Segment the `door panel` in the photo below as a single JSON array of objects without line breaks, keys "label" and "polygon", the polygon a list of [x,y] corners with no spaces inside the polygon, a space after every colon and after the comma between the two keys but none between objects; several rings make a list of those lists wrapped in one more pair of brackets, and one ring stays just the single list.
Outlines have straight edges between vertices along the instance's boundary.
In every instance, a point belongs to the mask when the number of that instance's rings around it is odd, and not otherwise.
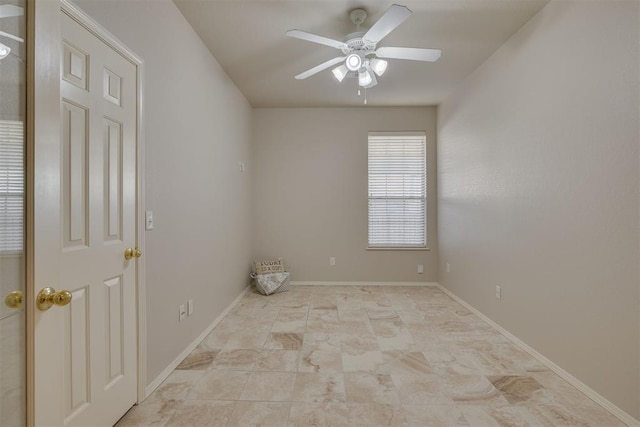
[{"label": "door panel", "polygon": [[68,100],[62,100],[62,141],[63,152],[62,167],[63,173],[62,190],[64,227],[63,232],[63,244],[64,248],[87,247],[87,238],[88,214],[87,190],[88,184],[87,167],[88,137],[89,133],[88,124],[88,111],[86,107],[79,105],[75,105]]},{"label": "door panel", "polygon": [[[60,54],[59,95],[60,137],[59,159],[40,159],[41,163],[59,161],[60,197],[38,205],[35,212],[36,241],[38,245],[38,219],[55,210],[60,216],[59,245],[51,245],[51,234],[43,234],[44,245],[50,248],[51,256],[59,259],[59,270],[55,281],[48,284],[36,283],[36,288],[52,286],[69,290],[74,296],[68,305],[40,313],[35,330],[35,363],[36,390],[47,387],[50,393],[63,393],[62,409],[53,415],[45,414],[45,404],[39,405],[38,396],[47,396],[45,391],[36,394],[36,418],[42,424],[78,426],[93,425],[112,425],[135,403],[137,395],[136,259],[124,260],[125,248],[136,247],[136,228],[137,76],[137,66],[115,50],[90,28],[90,23],[78,21],[64,10],[59,11],[60,35],[58,50]],[[60,353],[63,369],[57,386],[41,382],[39,372],[48,369],[40,352]],[[56,167],[44,164],[42,170]],[[60,321],[55,331],[50,327]]]}]

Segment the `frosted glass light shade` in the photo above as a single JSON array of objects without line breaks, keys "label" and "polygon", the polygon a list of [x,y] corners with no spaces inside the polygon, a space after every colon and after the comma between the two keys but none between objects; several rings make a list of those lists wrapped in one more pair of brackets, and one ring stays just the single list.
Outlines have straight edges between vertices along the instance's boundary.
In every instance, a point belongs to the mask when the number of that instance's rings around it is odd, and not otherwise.
[{"label": "frosted glass light shade", "polygon": [[370,64],[371,68],[378,76],[382,76],[386,70],[388,65],[387,61],[375,58],[370,60]]},{"label": "frosted glass light shade", "polygon": [[333,69],[332,72],[335,78],[340,82],[344,81],[343,80],[347,75],[349,71],[345,65],[343,64]]},{"label": "frosted glass light shade", "polygon": [[359,55],[355,54],[352,54],[348,55],[345,61],[346,68],[347,68],[351,71],[356,71],[360,69],[362,65],[362,59]]},{"label": "frosted glass light shade", "polygon": [[366,87],[372,83],[373,79],[370,72],[368,70],[364,70],[364,71],[359,72],[358,76],[359,82],[359,86]]},{"label": "frosted glass light shade", "polygon": [[0,44],[0,59],[2,59],[9,55],[9,54],[11,51],[11,49],[7,46],[1,43]]}]

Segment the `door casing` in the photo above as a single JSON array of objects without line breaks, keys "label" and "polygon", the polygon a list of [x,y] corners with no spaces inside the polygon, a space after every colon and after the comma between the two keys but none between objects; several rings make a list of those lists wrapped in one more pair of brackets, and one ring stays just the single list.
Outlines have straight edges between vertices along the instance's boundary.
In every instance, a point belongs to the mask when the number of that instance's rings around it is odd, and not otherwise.
[{"label": "door casing", "polygon": [[[67,0],[27,0],[27,99],[25,203],[26,304],[27,354],[27,425],[35,425],[35,339],[35,309],[36,281],[43,281],[36,274],[36,261],[37,249],[34,245],[35,216],[34,205],[36,197],[48,197],[47,186],[60,184],[41,179],[36,181],[36,159],[40,156],[57,155],[61,135],[59,122],[60,100],[60,60],[61,56],[60,17],[61,9],[89,28],[113,48],[135,65],[138,83],[137,88],[137,111],[136,196],[137,201],[135,222],[137,247],[145,254],[146,250],[144,235],[145,177],[144,122],[144,62],[116,38],[79,8]],[[137,403],[142,402],[146,397],[146,305],[145,260],[144,256],[138,260],[136,283],[137,331],[138,342]],[[49,218],[40,217],[38,221],[44,221],[43,226],[58,227],[59,216],[52,214]],[[49,171],[40,170],[38,176],[46,176]],[[39,263],[48,262],[40,258]],[[54,198],[60,193],[54,191]]]}]

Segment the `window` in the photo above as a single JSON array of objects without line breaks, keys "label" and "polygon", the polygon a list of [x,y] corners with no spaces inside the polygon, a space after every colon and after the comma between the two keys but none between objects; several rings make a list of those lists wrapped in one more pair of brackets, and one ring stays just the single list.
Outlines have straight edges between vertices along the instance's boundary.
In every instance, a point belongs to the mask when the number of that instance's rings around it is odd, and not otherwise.
[{"label": "window", "polygon": [[23,252],[24,214],[24,156],[23,121],[0,120],[0,253],[19,253]]},{"label": "window", "polygon": [[401,132],[391,133],[371,132],[368,137],[368,248],[426,248],[426,137],[424,132]]}]

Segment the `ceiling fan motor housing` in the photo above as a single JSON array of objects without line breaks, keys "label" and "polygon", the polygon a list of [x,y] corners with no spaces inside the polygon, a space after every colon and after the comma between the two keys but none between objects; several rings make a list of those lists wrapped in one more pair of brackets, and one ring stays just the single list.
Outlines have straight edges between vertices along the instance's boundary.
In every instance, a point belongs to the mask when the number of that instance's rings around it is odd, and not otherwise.
[{"label": "ceiling fan motor housing", "polygon": [[346,47],[342,48],[342,52],[346,55],[352,52],[362,53],[363,57],[376,50],[376,44],[367,43],[362,37],[364,36],[365,32],[356,32],[350,34],[346,36],[344,40]]}]

